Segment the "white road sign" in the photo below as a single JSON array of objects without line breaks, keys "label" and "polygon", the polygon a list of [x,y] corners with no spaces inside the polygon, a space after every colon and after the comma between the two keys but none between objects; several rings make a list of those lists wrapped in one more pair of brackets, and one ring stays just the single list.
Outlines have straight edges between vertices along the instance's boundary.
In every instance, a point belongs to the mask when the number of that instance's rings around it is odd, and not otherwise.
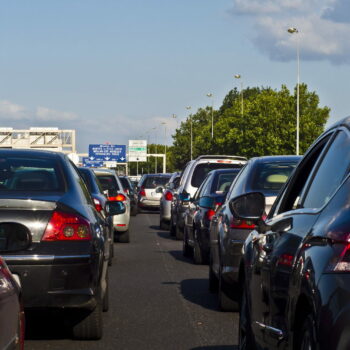
[{"label": "white road sign", "polygon": [[129,162],[138,162],[147,161],[147,140],[129,140]]}]

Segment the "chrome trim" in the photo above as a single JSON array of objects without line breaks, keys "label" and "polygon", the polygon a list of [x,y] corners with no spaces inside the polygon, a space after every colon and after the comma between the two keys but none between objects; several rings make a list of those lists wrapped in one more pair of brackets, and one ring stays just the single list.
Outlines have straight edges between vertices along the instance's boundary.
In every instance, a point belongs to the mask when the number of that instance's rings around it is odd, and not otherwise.
[{"label": "chrome trim", "polygon": [[61,255],[57,256],[53,255],[39,255],[35,254],[33,255],[2,255],[2,258],[6,260],[13,261],[24,261],[28,260],[41,261],[55,260],[72,259],[90,258],[92,256],[88,254],[82,255]]},{"label": "chrome trim", "polygon": [[284,337],[283,331],[279,329],[269,326],[266,325],[260,322],[256,321],[254,322],[260,327],[262,331],[266,331],[265,330],[270,332],[277,336],[278,340],[282,340]]}]

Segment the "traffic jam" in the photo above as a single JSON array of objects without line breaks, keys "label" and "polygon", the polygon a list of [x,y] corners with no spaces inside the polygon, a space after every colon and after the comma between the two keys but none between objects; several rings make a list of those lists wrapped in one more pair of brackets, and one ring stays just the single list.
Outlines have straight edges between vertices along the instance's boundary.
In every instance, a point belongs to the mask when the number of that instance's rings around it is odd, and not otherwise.
[{"label": "traffic jam", "polygon": [[[226,314],[235,323],[227,332],[237,332],[234,343],[207,349],[350,349],[349,316],[350,275],[349,196],[350,190],[349,167],[350,119],[346,118],[335,124],[318,137],[303,156],[267,156],[248,158],[235,155],[202,155],[188,162],[183,169],[173,173],[147,173],[138,178],[119,174],[114,168],[79,166],[63,153],[40,150],[0,149],[0,265],[0,348],[8,349],[38,348],[26,329],[32,326],[27,314],[51,312],[51,320],[58,317],[69,331],[64,337],[72,340],[71,348],[80,348],[88,340],[91,348],[116,348],[118,343],[103,343],[106,326],[104,321],[111,308],[111,302],[125,305],[133,314],[140,312],[123,301],[122,295],[115,295],[114,283],[123,279],[112,269],[122,263],[121,256],[127,257],[126,265],[135,265],[138,269],[153,262],[131,255],[131,248],[147,250],[139,246],[142,234],[147,231],[147,223],[153,223],[154,230],[147,233],[163,239],[162,244],[171,244],[171,255],[187,266],[202,266],[206,291],[202,296],[216,299],[212,312]],[[173,346],[154,346],[141,338],[139,348],[187,348],[180,344]],[[148,284],[141,286],[129,276],[131,285],[146,291]],[[118,319],[118,313],[114,311],[111,317]],[[175,285],[177,297],[182,296]],[[59,344],[58,348],[70,348]],[[124,338],[120,331],[117,337]]]}]

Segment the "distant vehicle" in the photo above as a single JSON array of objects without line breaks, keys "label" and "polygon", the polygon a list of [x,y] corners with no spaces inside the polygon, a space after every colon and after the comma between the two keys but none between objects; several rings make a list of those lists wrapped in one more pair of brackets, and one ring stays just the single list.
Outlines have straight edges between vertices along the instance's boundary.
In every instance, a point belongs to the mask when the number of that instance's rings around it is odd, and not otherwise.
[{"label": "distant vehicle", "polygon": [[159,173],[161,174],[147,174],[143,175],[138,185],[138,205],[140,209],[147,209],[154,208],[159,209],[160,205],[160,199],[162,195],[163,190],[167,182],[170,180],[171,174],[165,174]]},{"label": "distant vehicle", "polygon": [[174,194],[174,191],[178,188],[180,180],[181,175],[177,172],[176,172],[174,173],[173,173],[167,184],[166,184],[160,200],[160,228],[163,229],[167,228],[170,222],[171,216],[171,206]]},{"label": "distant vehicle", "polygon": [[191,200],[189,205],[184,215],[184,220],[185,224],[183,242],[183,252],[184,256],[193,256],[195,264],[209,263],[210,241],[209,229],[211,221],[218,207],[220,207],[225,200],[226,195],[234,179],[241,169],[237,168],[235,169],[220,169],[211,171],[201,185]]},{"label": "distant vehicle", "polygon": [[121,202],[125,205],[126,209],[124,214],[115,216],[113,217],[114,235],[115,241],[123,243],[129,243],[130,241],[129,225],[130,221],[130,200],[128,196],[124,193],[123,187],[120,180],[118,176],[114,170],[106,169],[93,169],[101,185],[103,190],[107,196],[110,201],[117,201]]},{"label": "distant vehicle", "polygon": [[184,214],[188,206],[190,198],[194,196],[195,193],[202,183],[209,172],[216,169],[231,168],[241,168],[247,162],[246,158],[237,156],[203,155],[194,160],[193,160],[188,163],[183,171],[179,187],[174,197],[171,214],[170,231],[171,234],[176,236],[177,239],[183,240],[184,220]]},{"label": "distant vehicle", "polygon": [[109,264],[111,267],[114,254],[114,234],[113,221],[113,217],[108,215],[106,212],[106,204],[108,200],[106,195],[103,193],[103,189],[94,172],[91,168],[83,167],[78,168],[80,174],[84,180],[87,187],[93,199],[95,206],[96,210],[104,217],[108,226],[109,234],[110,249]]},{"label": "distant vehicle", "polygon": [[[3,257],[14,275],[17,275],[22,287],[24,308],[70,310],[70,317],[66,321],[71,323],[74,337],[81,339],[100,339],[102,335],[102,310],[108,310],[108,264],[110,249],[105,220],[95,208],[94,202],[84,182],[75,166],[65,154],[52,152],[32,150],[1,150],[0,151],[0,244],[13,247]],[[106,202],[106,212],[111,216],[125,211],[125,206],[121,203]],[[29,241],[24,239],[15,240],[17,236],[30,237]]]},{"label": "distant vehicle", "polygon": [[279,191],[287,180],[301,158],[298,156],[270,156],[266,157],[251,158],[235,179],[228,192],[225,201],[212,218],[210,229],[210,240],[211,244],[210,249],[209,284],[211,291],[219,291],[219,307],[223,310],[238,310],[239,289],[238,282],[238,269],[241,258],[241,253],[243,244],[246,238],[256,226],[251,221],[239,220],[232,215],[229,204],[231,199],[242,194],[254,191],[259,191],[263,193],[266,199],[265,216],[269,211]]},{"label": "distant vehicle", "polygon": [[[25,321],[21,291],[18,276],[12,275],[4,259],[0,257],[0,339],[0,349],[15,349],[24,350]],[[0,224],[1,238],[1,243],[0,252],[5,254],[7,249],[11,248],[3,245],[5,239],[4,234],[6,229],[4,226],[13,225],[13,229],[16,229],[16,224]],[[30,235],[27,236],[19,234],[16,238],[21,240],[20,244],[30,244]]]},{"label": "distant vehicle", "polygon": [[119,176],[119,178],[123,187],[124,191],[128,196],[130,200],[130,215],[135,216],[137,215],[138,211],[138,197],[137,192],[135,187],[130,180],[128,176]]},{"label": "distant vehicle", "polygon": [[239,338],[240,349],[268,348],[292,350],[297,349],[327,350],[332,349],[350,349],[349,325],[350,321],[350,230],[350,179],[349,175],[350,157],[350,117],[338,122],[322,134],[307,151],[278,197],[264,223],[260,218],[264,208],[264,196],[256,192],[232,198],[230,205],[234,215],[240,220],[250,220],[258,226],[248,237],[243,247],[244,253],[240,262],[239,278],[241,290]]}]

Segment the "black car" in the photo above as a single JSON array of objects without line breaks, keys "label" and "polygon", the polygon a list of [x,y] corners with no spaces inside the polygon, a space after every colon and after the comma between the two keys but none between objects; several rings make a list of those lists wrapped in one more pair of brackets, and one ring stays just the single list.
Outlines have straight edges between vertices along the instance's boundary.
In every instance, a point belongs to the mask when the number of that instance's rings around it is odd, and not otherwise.
[{"label": "black car", "polygon": [[240,306],[240,349],[317,349],[321,350],[338,349],[350,349],[350,244],[350,179],[349,175],[350,159],[350,117],[339,122],[321,135],[309,149],[276,200],[265,222],[259,219],[264,209],[264,196],[255,192],[231,199],[230,207],[234,215],[241,220],[250,220],[257,224],[257,229],[250,234],[244,245],[244,254],[240,263],[239,278],[242,289],[242,296]]},{"label": "black car", "polygon": [[[10,242],[13,235],[29,234],[32,241],[3,256],[13,274],[17,275],[22,286],[24,307],[34,309],[51,309],[68,310],[67,321],[71,322],[74,337],[84,339],[99,339],[102,335],[102,311],[108,308],[108,278],[109,241],[104,219],[96,209],[92,198],[77,169],[67,156],[61,153],[29,150],[0,150],[0,222],[3,226],[1,233],[1,243]],[[106,202],[106,212],[112,215],[125,210],[123,204]]]},{"label": "black car", "polygon": [[217,211],[213,217],[210,228],[210,240],[211,244],[210,251],[209,280],[209,287],[212,292],[218,291],[219,306],[223,311],[238,310],[239,287],[238,286],[238,269],[243,244],[246,238],[255,226],[251,221],[239,220],[232,215],[229,205],[231,199],[241,194],[253,191],[259,191],[263,193],[266,199],[265,213],[268,213],[280,189],[285,183],[296,166],[301,157],[297,156],[267,156],[261,157],[251,158],[234,180],[227,194],[226,199],[223,204]]},{"label": "black car", "polygon": [[136,216],[138,212],[138,197],[137,192],[135,189],[135,187],[130,180],[128,176],[119,176],[119,178],[122,184],[124,192],[129,196],[130,200],[130,215],[132,216]]},{"label": "black car", "polygon": [[209,231],[211,220],[214,215],[216,210],[224,201],[232,182],[240,170],[241,169],[217,169],[219,170],[214,170],[209,173],[197,191],[195,195],[191,200],[190,204],[185,213],[184,218],[185,225],[184,229],[183,248],[183,252],[184,256],[189,256],[193,255],[194,263],[199,264],[208,263],[209,261],[210,242]]},{"label": "black car", "polygon": [[114,232],[113,221],[112,217],[107,214],[105,210],[107,201],[108,200],[106,196],[103,192],[102,186],[101,185],[92,169],[85,167],[79,167],[78,169],[80,174],[84,180],[87,187],[93,199],[95,206],[96,210],[101,213],[105,220],[108,226],[109,232],[110,249],[109,264],[111,267],[114,254],[114,247],[113,243],[114,239]]}]

